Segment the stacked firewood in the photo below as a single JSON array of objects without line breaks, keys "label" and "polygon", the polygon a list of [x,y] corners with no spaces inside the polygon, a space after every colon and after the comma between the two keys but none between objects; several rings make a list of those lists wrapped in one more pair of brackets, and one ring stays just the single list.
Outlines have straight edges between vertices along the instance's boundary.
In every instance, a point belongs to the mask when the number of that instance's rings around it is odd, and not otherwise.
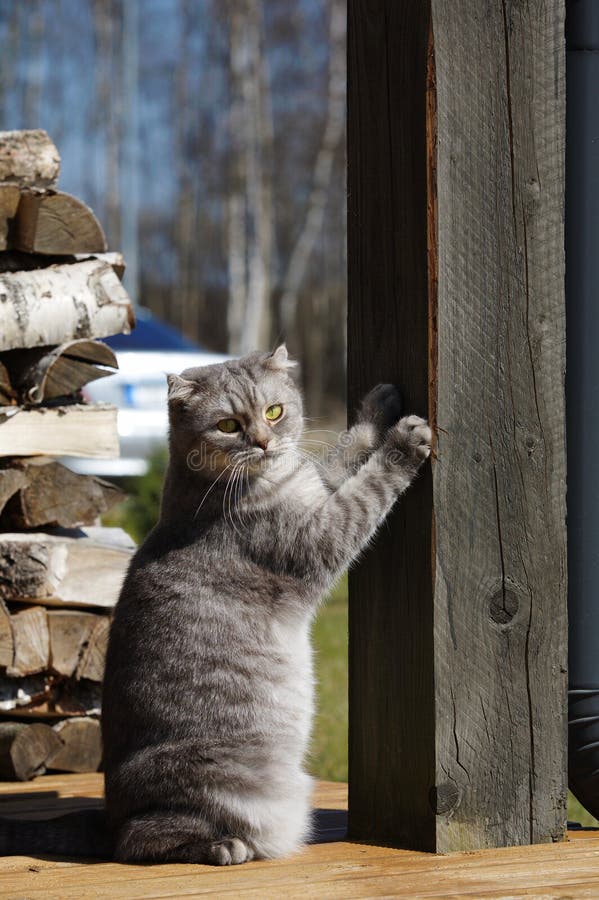
[{"label": "stacked firewood", "polygon": [[118,438],[115,407],[85,404],[81,390],[87,382],[113,373],[118,363],[109,347],[94,339],[117,333],[128,333],[135,323],[131,303],[120,281],[124,266],[120,254],[107,254],[104,234],[92,211],[77,199],[55,189],[61,158],[45,131],[0,132],[0,778],[28,779],[47,770],[96,771],[101,761],[100,724],[101,685],[110,617],[134,545],[122,530],[100,527],[98,518],[123,496],[116,487],[95,477],[75,474],[55,458],[118,456]]}]

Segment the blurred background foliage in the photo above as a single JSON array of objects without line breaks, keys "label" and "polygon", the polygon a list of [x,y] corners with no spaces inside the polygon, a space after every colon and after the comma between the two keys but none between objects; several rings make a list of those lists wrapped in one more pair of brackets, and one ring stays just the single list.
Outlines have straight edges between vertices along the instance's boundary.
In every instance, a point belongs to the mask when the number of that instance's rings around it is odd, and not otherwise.
[{"label": "blurred background foliage", "polygon": [[110,248],[123,250],[127,263],[126,286],[135,300],[209,349],[235,353],[268,348],[284,337],[303,363],[303,381],[312,415],[342,414],[345,355],[345,1],[335,0],[1,0],[0,5],[0,129],[45,127],[63,155],[60,188],[81,197],[93,208],[105,228]]}]

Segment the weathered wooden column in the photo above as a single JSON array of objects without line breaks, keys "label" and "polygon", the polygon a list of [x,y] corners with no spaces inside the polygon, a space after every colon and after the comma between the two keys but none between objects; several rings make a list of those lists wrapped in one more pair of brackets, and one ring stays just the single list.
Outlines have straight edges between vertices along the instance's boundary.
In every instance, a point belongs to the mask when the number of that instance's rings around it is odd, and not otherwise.
[{"label": "weathered wooden column", "polygon": [[407,410],[427,414],[437,427],[437,459],[423,473],[350,579],[350,829],[353,835],[409,847],[441,851],[558,840],[565,828],[566,770],[566,610],[564,376],[564,45],[562,0],[348,0],[349,408],[377,381],[393,381],[403,387]]}]

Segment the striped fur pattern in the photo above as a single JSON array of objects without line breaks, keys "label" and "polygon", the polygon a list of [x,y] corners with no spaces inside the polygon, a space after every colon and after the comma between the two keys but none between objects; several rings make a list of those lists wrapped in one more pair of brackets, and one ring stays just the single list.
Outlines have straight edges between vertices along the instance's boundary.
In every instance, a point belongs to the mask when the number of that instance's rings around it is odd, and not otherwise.
[{"label": "striped fur pattern", "polygon": [[[300,448],[303,420],[301,395],[290,374],[292,364],[283,345],[271,354],[258,354],[169,377],[170,459],[159,522],[135,556],[123,587],[112,627],[105,678],[103,724],[108,822],[116,841],[116,858],[123,861],[180,861],[231,864],[294,853],[310,836],[310,779],[303,767],[311,729],[314,686],[309,628],[322,597],[367,544],[429,454],[431,434],[426,422],[415,415],[399,419],[400,401],[395,387],[379,386],[365,399],[356,428],[343,435],[330,460],[316,462]],[[216,424],[232,417],[240,424],[234,433],[223,433]],[[283,410],[277,421],[268,421],[265,414],[274,404]]]}]

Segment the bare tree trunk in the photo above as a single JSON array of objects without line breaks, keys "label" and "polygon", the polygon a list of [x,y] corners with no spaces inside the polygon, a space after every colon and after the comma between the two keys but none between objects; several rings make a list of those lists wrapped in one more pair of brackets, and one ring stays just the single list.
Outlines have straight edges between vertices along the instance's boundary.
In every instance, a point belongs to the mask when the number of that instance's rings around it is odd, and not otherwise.
[{"label": "bare tree trunk", "polygon": [[231,148],[231,169],[229,179],[229,194],[227,204],[227,253],[229,294],[227,316],[230,352],[236,354],[241,353],[246,301],[247,261],[246,224],[246,210],[244,189],[245,173],[244,134],[245,113],[242,86],[244,75],[244,18],[242,4],[235,0],[229,3],[229,72],[230,88],[229,133]]},{"label": "bare tree trunk", "polygon": [[267,347],[270,339],[271,281],[273,246],[273,209],[271,180],[271,166],[273,135],[269,82],[266,60],[262,53],[262,4],[257,0],[231,0],[229,5],[231,100],[230,129],[233,159],[232,183],[228,206],[229,301],[228,318],[231,352],[244,353],[254,349]]},{"label": "bare tree trunk", "polygon": [[331,0],[329,35],[330,52],[327,119],[320,148],[317,155],[314,167],[311,192],[303,225],[292,251],[283,283],[283,289],[280,302],[280,317],[284,330],[289,335],[295,323],[299,292],[305,277],[313,250],[322,227],[326,208],[327,195],[332,173],[335,153],[344,132],[346,85],[345,43],[346,21],[346,3],[342,0]]},{"label": "bare tree trunk", "polygon": [[96,72],[97,116],[96,127],[105,131],[103,135],[105,166],[105,182],[102,194],[104,205],[102,217],[110,247],[120,246],[120,236],[119,143],[120,139],[119,126],[121,104],[119,70],[116,64],[117,56],[117,11],[114,0],[93,0],[93,16],[97,43]]},{"label": "bare tree trunk", "polygon": [[138,0],[126,0],[124,7],[122,35],[123,121],[124,122],[122,175],[124,176],[121,207],[122,248],[127,264],[125,279],[127,289],[134,303],[138,302],[139,288],[139,116],[139,9]]},{"label": "bare tree trunk", "polygon": [[242,343],[242,353],[254,349],[267,349],[270,335],[270,311],[273,234],[272,194],[268,162],[272,157],[273,127],[270,107],[269,84],[266,58],[263,54],[261,35],[263,10],[261,0],[254,0],[247,7],[246,35],[248,62],[248,72],[243,84],[246,114],[246,190],[248,201],[248,209],[253,226],[249,260],[248,294]]}]

